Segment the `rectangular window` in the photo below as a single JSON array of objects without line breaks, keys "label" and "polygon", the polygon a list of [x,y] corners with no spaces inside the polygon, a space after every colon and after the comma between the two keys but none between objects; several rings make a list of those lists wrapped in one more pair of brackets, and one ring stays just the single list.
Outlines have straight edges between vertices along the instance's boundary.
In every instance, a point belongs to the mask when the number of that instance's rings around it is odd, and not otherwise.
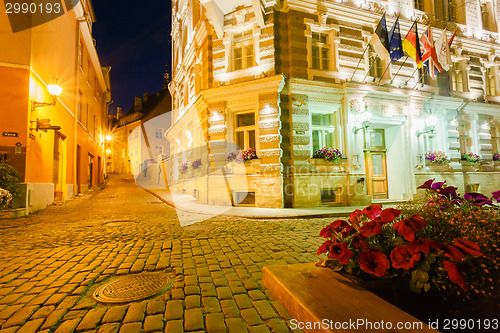
[{"label": "rectangular window", "polygon": [[450,22],[457,22],[457,7],[456,0],[451,0],[449,1],[448,2],[448,18]]},{"label": "rectangular window", "polygon": [[77,117],[80,122],[82,122],[82,108],[83,102],[82,93],[83,92],[79,91],[78,96],[78,104],[77,113]]},{"label": "rectangular window", "polygon": [[493,67],[488,67],[486,71],[485,84],[486,82],[486,94],[491,96],[495,96],[496,95],[496,91],[495,72],[495,68]]},{"label": "rectangular window", "polygon": [[369,75],[373,77],[374,78],[378,78],[382,77],[384,69],[383,63],[381,59],[377,56],[370,44],[370,48],[372,51],[372,53],[369,59]]},{"label": "rectangular window", "polygon": [[330,51],[329,38],[328,33],[312,32],[311,43],[311,68],[315,69],[324,70],[329,70],[329,49]]},{"label": "rectangular window", "polygon": [[161,128],[157,128],[155,131],[155,137],[158,139],[162,139],[163,137],[163,129]]},{"label": "rectangular window", "polygon": [[251,29],[247,31],[233,34],[233,70],[239,70],[249,68],[254,66],[254,52],[253,33]]},{"label": "rectangular window", "polygon": [[242,149],[246,149],[251,148],[256,149],[256,144],[255,121],[255,115],[252,111],[252,113],[248,113],[236,114],[235,129],[235,140],[237,145]]},{"label": "rectangular window", "polygon": [[414,8],[418,10],[423,11],[425,10],[425,0],[414,0]]},{"label": "rectangular window", "polygon": [[312,113],[311,117],[312,131],[312,146],[313,152],[324,147],[328,147],[335,148],[335,136],[334,117],[334,113]]}]

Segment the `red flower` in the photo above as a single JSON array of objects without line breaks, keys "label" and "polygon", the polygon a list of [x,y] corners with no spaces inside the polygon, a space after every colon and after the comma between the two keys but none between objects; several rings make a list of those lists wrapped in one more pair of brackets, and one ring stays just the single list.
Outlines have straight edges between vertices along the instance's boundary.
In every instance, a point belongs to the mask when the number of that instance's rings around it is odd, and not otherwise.
[{"label": "red flower", "polygon": [[397,269],[402,268],[408,270],[414,267],[417,261],[419,261],[421,256],[420,253],[411,253],[408,246],[404,245],[399,245],[392,250],[390,256],[392,263],[392,267]]},{"label": "red flower", "polygon": [[431,189],[431,186],[433,182],[436,179],[434,178],[435,179],[430,179],[428,180],[422,185],[416,188],[419,189]]},{"label": "red flower", "polygon": [[376,220],[368,221],[370,222],[365,222],[361,228],[360,227],[360,232],[363,236],[367,237],[373,235],[380,235],[382,232],[381,226],[382,228],[383,223],[378,217]]},{"label": "red flower", "polygon": [[376,250],[371,250],[366,252],[361,252],[358,257],[360,264],[360,268],[367,273],[380,277],[384,276],[386,272],[390,267],[390,262],[387,258],[385,254],[380,251]]},{"label": "red flower", "polygon": [[425,221],[420,215],[416,214],[415,215],[400,221],[394,224],[393,226],[397,231],[400,236],[404,236],[405,239],[411,242],[415,240],[415,234],[416,230],[423,228],[425,225]]},{"label": "red flower", "polygon": [[370,250],[370,246],[366,237],[360,233],[358,233],[354,235],[351,240],[351,245],[360,250],[361,251],[366,251]]},{"label": "red flower", "polygon": [[328,225],[327,227],[325,227],[321,230],[319,235],[320,237],[329,238],[333,236],[333,235]]},{"label": "red flower", "polygon": [[348,220],[354,228],[356,228],[358,231],[360,226],[359,223],[359,218],[361,217],[362,213],[362,211],[358,209],[357,209],[351,213],[349,218]]},{"label": "red flower", "polygon": [[464,277],[463,272],[459,270],[457,264],[449,261],[443,261],[443,265],[446,270],[447,270],[450,281],[457,284],[465,291],[469,289]]},{"label": "red flower", "polygon": [[342,220],[336,220],[326,227],[321,230],[320,235],[322,237],[329,238],[333,236],[333,235],[332,231],[343,234],[343,237],[347,237],[349,233],[350,229],[350,226],[346,221]]},{"label": "red flower", "polygon": [[363,209],[362,213],[367,217],[370,219],[374,219],[375,217],[379,215],[382,210],[382,209],[381,205],[377,204],[374,204]]},{"label": "red flower", "polygon": [[399,210],[392,208],[389,208],[382,210],[380,214],[380,217],[383,222],[386,223],[394,221],[394,219],[400,215],[401,210]]},{"label": "red flower", "polygon": [[430,239],[418,239],[408,244],[408,249],[412,254],[420,252],[425,253],[429,253],[431,249],[433,249],[438,248],[438,244],[434,241]]},{"label": "red flower", "polygon": [[475,256],[481,256],[485,255],[481,252],[478,244],[474,242],[457,238],[453,240],[453,244],[461,250],[464,251],[469,254]]},{"label": "red flower", "polygon": [[446,245],[442,244],[444,245],[440,248],[445,252],[445,256],[446,256],[454,260],[454,261],[458,261],[462,260],[465,256],[463,252],[461,251],[456,247],[452,245]]},{"label": "red flower", "polygon": [[323,253],[326,253],[329,247],[332,243],[332,241],[330,240],[326,240],[319,248],[317,254],[319,255]]},{"label": "red flower", "polygon": [[347,243],[343,242],[345,243],[336,243],[330,246],[329,250],[330,252],[328,255],[329,258],[333,258],[339,261],[341,264],[346,265],[348,260],[353,256],[353,252],[348,249],[347,244]]}]

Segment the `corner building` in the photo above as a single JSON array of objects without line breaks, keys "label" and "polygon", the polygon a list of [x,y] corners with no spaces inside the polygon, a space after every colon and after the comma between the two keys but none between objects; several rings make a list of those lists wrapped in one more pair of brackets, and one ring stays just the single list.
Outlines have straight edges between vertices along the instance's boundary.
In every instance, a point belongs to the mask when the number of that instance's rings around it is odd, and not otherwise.
[{"label": "corner building", "polygon": [[[446,181],[463,191],[477,191],[488,194],[500,188],[500,170],[492,156],[500,151],[500,38],[500,3],[496,0],[427,0],[311,1],[305,0],[273,1],[173,0],[172,5],[173,79],[169,86],[173,101],[173,126],[167,133],[172,152],[180,152],[164,164],[171,175],[170,189],[212,204],[228,204],[216,199],[215,191],[228,191],[234,199],[243,193],[233,172],[215,172],[227,168],[228,143],[257,150],[259,169],[246,171],[246,190],[250,199],[245,201],[258,207],[314,207],[324,205],[361,205],[373,202],[394,202],[411,199],[417,192],[416,187],[429,178]],[[371,47],[366,48],[374,31],[385,11],[389,31],[399,14],[402,40],[416,19],[420,37],[430,25],[435,42],[446,28],[448,40],[456,32],[451,48],[452,67],[433,78],[425,70],[419,71],[413,59],[404,57],[393,64],[379,59]],[[314,151],[326,146],[341,150],[344,158],[335,168],[324,167],[311,158]],[[207,164],[207,171],[200,177],[187,177],[179,174],[179,166],[198,157]],[[451,161],[441,172],[425,163],[425,152],[442,150]],[[481,155],[481,164],[471,167],[461,160],[461,156],[471,152]]]},{"label": "corner building", "polygon": [[[70,1],[61,2],[61,15],[55,17],[36,14],[12,14],[10,20],[3,7],[0,13],[0,98],[2,105],[0,109],[0,158],[16,168],[21,184],[21,195],[14,204],[15,214],[24,215],[44,208],[56,200],[66,200],[97,186],[103,182],[103,151],[106,122],[107,106],[110,101],[109,67],[101,67],[92,36],[92,25],[95,18],[91,0],[81,0],[72,8],[66,8]],[[29,23],[25,30],[15,31],[10,24],[19,19]],[[56,84],[63,90],[55,100],[49,93],[48,85]],[[40,106],[36,103],[48,103]]]}]

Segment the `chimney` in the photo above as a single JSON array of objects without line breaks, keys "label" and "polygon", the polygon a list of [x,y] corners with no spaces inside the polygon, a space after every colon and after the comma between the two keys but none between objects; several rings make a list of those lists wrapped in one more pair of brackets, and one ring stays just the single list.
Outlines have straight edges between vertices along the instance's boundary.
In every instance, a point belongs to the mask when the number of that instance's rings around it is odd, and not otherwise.
[{"label": "chimney", "polygon": [[144,92],[143,97],[143,103],[147,103],[150,95],[149,92]]},{"label": "chimney", "polygon": [[122,116],[122,107],[117,107],[117,111],[116,118],[117,120],[121,118]]},{"label": "chimney", "polygon": [[134,111],[137,112],[142,110],[142,99],[139,97],[135,97],[134,104]]}]

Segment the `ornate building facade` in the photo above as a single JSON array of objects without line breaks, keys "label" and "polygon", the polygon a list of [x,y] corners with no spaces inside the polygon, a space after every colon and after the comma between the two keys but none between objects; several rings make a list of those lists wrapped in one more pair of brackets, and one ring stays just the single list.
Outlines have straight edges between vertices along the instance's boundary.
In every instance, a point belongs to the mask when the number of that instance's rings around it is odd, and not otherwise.
[{"label": "ornate building facade", "polygon": [[[12,13],[8,15],[3,9],[0,13],[0,98],[0,160],[11,164],[17,171],[21,184],[21,195],[15,201],[16,214],[24,215],[44,208],[55,200],[67,200],[104,182],[103,146],[107,121],[107,108],[111,98],[109,75],[111,67],[102,67],[97,53],[92,35],[92,25],[95,19],[91,0],[82,0],[77,2],[66,1],[67,7],[53,6],[58,15]],[[55,94],[50,89],[56,86],[60,88]]]},{"label": "ornate building facade", "polygon": [[[172,0],[173,77],[169,87],[173,102],[172,128],[167,132],[173,154],[165,163],[171,191],[194,196],[199,201],[211,204],[251,203],[258,207],[311,207],[323,205],[351,205],[411,199],[417,192],[415,188],[429,178],[446,180],[461,190],[491,192],[500,188],[500,172],[492,157],[500,151],[500,2],[496,0],[352,0],[346,1],[280,0]],[[391,65],[389,59],[381,61],[367,44],[385,11],[389,30],[399,15],[402,39],[416,20],[420,36],[430,25],[435,37],[448,30],[447,40],[456,32],[451,48],[452,67],[433,78],[424,70],[419,70],[411,58],[404,57]],[[252,170],[245,168],[243,178],[228,167],[227,155],[236,148],[255,148],[259,167]],[[339,166],[331,170],[318,164],[311,158],[314,151],[325,146],[340,149],[344,158]],[[426,151],[443,151],[451,162],[443,171],[434,171],[424,158]],[[197,159],[203,162],[203,173],[188,176],[179,169]],[[471,152],[480,155],[482,164],[472,167],[466,165],[460,157]]]}]

